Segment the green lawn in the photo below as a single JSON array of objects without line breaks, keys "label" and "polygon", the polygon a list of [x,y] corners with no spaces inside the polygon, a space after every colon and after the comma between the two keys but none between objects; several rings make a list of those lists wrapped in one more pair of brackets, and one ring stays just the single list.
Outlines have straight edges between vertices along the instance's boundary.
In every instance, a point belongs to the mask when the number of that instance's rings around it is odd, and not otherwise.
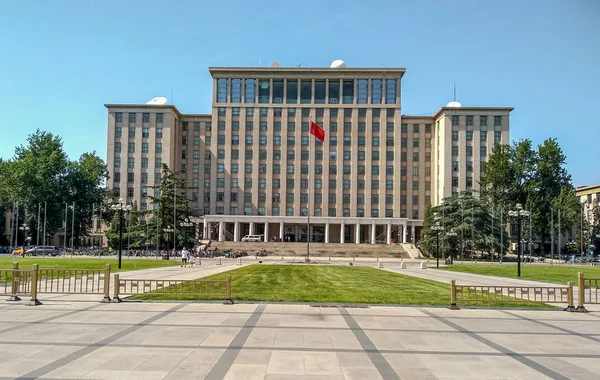
[{"label": "green lawn", "polygon": [[[521,279],[564,284],[570,281],[576,286],[577,280],[578,272],[584,272],[584,277],[595,278],[600,278],[600,267],[594,267],[577,265],[561,266],[556,265],[552,266],[545,266],[521,265]],[[474,265],[457,265],[455,264],[439,268],[440,270],[444,270],[502,277],[517,278],[517,266],[514,264]]]},{"label": "green lawn", "polygon": [[[209,280],[224,280],[229,273],[232,277],[232,298],[236,301],[308,302],[316,303],[383,304],[428,305],[441,305],[446,306],[450,304],[450,285],[393,273],[369,267],[347,266],[265,265],[253,265],[202,278]],[[147,294],[134,297],[136,299],[157,299],[161,300],[174,299],[214,299],[214,297],[182,296],[172,296]],[[549,307],[545,304],[521,302],[517,303],[494,303],[493,306],[512,306]],[[472,303],[472,305],[492,305],[481,303]]]},{"label": "green lawn", "polygon": [[[0,258],[0,270],[11,269],[13,262],[18,262],[21,269],[31,269],[34,264],[39,264],[39,268],[54,268],[77,269],[104,269],[107,263],[111,264],[111,272],[118,272],[118,260],[115,258],[63,258],[65,257],[49,258],[27,257],[25,258],[16,256],[14,257]],[[162,260],[133,259],[122,258],[122,271],[134,270],[168,266],[179,265],[179,262]]]}]

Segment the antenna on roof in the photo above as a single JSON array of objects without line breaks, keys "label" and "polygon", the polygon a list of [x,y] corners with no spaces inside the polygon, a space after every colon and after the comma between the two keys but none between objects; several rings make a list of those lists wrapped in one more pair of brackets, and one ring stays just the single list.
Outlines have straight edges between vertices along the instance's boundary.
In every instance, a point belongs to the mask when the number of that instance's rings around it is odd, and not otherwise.
[{"label": "antenna on roof", "polygon": [[454,94],[453,101],[457,102],[456,101],[456,83],[454,80]]}]

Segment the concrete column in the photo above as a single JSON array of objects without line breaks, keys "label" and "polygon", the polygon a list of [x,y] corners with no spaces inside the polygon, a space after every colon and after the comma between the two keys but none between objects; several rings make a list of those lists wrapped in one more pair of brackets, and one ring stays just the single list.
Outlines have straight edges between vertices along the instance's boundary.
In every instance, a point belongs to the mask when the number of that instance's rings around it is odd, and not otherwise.
[{"label": "concrete column", "polygon": [[329,235],[330,223],[328,222],[326,222],[325,227],[325,234],[324,241],[325,243],[329,243]]},{"label": "concrete column", "polygon": [[208,227],[206,219],[204,219],[203,222],[203,239],[209,239],[208,232]]},{"label": "concrete column", "polygon": [[224,241],[224,222],[220,221],[219,223],[218,236],[218,241],[220,242]]},{"label": "concrete column", "polygon": [[407,226],[406,221],[402,226],[403,235],[402,238],[402,243],[407,243]]},{"label": "concrete column", "polygon": [[249,235],[254,235],[254,222],[250,222],[249,225]]},{"label": "concrete column", "polygon": [[415,242],[415,227],[413,224],[411,227],[411,242],[414,246]]},{"label": "concrete column", "polygon": [[264,224],[264,241],[266,244],[269,240],[269,224],[270,223],[266,222]]},{"label": "concrete column", "polygon": [[237,222],[234,222],[234,242],[238,242],[239,240],[239,222],[235,221]]},{"label": "concrete column", "polygon": [[355,242],[356,244],[360,244],[360,223],[356,223],[355,228]]},{"label": "concrete column", "polygon": [[387,239],[387,243],[388,245],[391,244],[392,232],[391,233],[392,227],[391,223],[388,223],[387,228],[387,235],[386,233]]},{"label": "concrete column", "polygon": [[341,224],[340,241],[342,244],[345,243],[345,224],[343,223]]},{"label": "concrete column", "polygon": [[280,222],[279,235],[280,241],[283,241],[284,235],[284,223],[282,222]]},{"label": "concrete column", "polygon": [[377,224],[373,223],[371,225],[371,232],[370,236],[371,240],[371,244],[376,244],[376,225]]}]

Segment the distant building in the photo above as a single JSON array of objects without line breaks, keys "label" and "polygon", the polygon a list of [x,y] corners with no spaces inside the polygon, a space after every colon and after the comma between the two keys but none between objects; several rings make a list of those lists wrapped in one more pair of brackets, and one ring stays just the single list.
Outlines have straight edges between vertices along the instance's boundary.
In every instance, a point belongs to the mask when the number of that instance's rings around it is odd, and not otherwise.
[{"label": "distant building", "polygon": [[[351,243],[400,242],[415,241],[421,228],[426,202],[436,206],[442,199],[466,190],[478,190],[480,175],[495,143],[509,144],[510,107],[464,107],[454,101],[429,116],[402,115],[401,82],[405,68],[347,68],[343,62],[335,61],[330,68],[284,68],[274,63],[268,68],[210,67],[209,71],[213,79],[212,114],[184,114],[161,98],[145,104],[106,104],[108,111],[107,162],[115,197],[137,202],[142,210],[153,207],[148,197],[161,177],[160,168],[163,163],[171,168],[186,170],[190,206],[204,214],[203,237],[239,241],[246,234],[263,234],[265,241],[272,239],[307,241],[307,215],[311,222],[311,241]],[[310,118],[326,130],[325,143],[318,142],[309,132]],[[309,144],[313,145],[309,161]]]}]

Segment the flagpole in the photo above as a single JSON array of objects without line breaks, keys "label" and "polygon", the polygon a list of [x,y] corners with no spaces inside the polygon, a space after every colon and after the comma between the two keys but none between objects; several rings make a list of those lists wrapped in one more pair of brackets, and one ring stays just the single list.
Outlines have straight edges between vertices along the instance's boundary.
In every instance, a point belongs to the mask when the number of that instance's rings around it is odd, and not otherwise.
[{"label": "flagpole", "polygon": [[305,262],[310,263],[310,210],[311,188],[311,184],[310,180],[311,176],[311,167],[312,145],[312,140],[310,131],[312,120],[312,118],[309,118],[309,146],[308,169],[308,196],[307,219],[307,252]]}]

